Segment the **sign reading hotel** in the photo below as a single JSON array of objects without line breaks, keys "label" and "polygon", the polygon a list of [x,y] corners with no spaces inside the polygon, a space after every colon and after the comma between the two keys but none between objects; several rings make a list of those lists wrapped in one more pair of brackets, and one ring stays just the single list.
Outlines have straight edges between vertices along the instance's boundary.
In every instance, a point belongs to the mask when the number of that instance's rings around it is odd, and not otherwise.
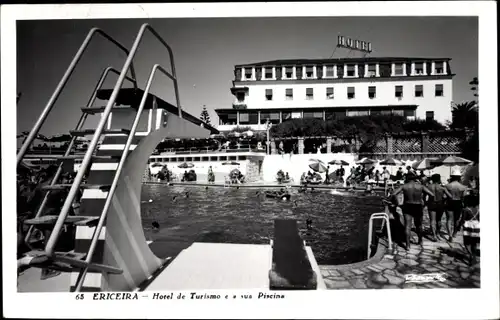
[{"label": "sign reading hotel", "polygon": [[338,42],[337,47],[347,48],[353,50],[355,50],[368,53],[372,52],[372,46],[370,42],[352,39],[347,37],[341,36],[339,34],[338,38]]}]

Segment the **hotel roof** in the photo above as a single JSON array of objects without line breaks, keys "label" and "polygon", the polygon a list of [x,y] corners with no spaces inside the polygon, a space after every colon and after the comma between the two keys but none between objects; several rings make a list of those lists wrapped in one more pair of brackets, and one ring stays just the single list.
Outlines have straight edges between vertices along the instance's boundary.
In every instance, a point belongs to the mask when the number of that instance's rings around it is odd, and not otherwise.
[{"label": "hotel roof", "polygon": [[300,65],[321,65],[332,64],[353,63],[357,63],[364,62],[362,63],[379,62],[407,62],[430,61],[450,61],[452,58],[434,58],[412,57],[366,57],[362,58],[344,58],[322,59],[295,59],[273,60],[269,61],[257,62],[245,64],[235,65],[236,68],[241,67],[277,66]]}]

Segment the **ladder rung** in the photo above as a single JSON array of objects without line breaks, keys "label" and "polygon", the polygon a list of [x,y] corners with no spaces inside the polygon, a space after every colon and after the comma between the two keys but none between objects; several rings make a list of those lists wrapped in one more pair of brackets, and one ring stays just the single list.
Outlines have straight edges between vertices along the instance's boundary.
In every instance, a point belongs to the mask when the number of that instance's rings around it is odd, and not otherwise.
[{"label": "ladder rung", "polygon": [[[55,255],[53,259],[49,259],[47,256],[47,260],[41,261],[37,263],[32,263],[31,266],[34,267],[44,268],[61,271],[69,272],[88,267],[89,270],[92,271],[105,272],[115,274],[121,274],[123,271],[119,268],[107,265],[100,264],[94,263],[87,263],[82,259],[87,255],[84,253],[77,253],[73,252],[55,252]],[[34,250],[27,253],[27,255],[37,257],[46,257],[45,251],[41,250]]]},{"label": "ladder rung", "polygon": [[[86,155],[84,154],[72,154],[74,155],[62,156],[56,156],[55,158],[58,160],[67,160],[84,159],[82,158]],[[104,156],[99,156],[93,155],[92,158],[92,160],[111,160],[116,159],[121,157],[118,156],[108,156],[110,155]]]},{"label": "ladder rung", "polygon": [[[70,224],[79,225],[79,226],[96,224],[100,218],[97,216],[67,216],[65,220],[65,224]],[[57,215],[46,215],[39,217],[25,220],[24,223],[28,225],[49,225],[53,224],[57,221],[58,217]]]},{"label": "ladder rung", "polygon": [[[82,136],[91,135],[95,134],[96,129],[84,129],[80,130],[71,130],[70,133],[73,136]],[[123,134],[127,135],[131,133],[129,129],[111,129],[109,130],[103,130],[102,133],[103,135],[110,134]]]},{"label": "ladder rung", "polygon": [[[111,185],[107,184],[81,184],[80,187],[84,189],[99,189],[102,191],[107,191],[110,189]],[[71,188],[72,184],[53,184],[55,185],[50,185],[44,186],[40,189],[44,190],[62,190]]]},{"label": "ladder rung", "polygon": [[[87,113],[93,115],[95,114],[104,112],[105,108],[105,106],[102,106],[98,107],[83,107],[81,108],[82,112]],[[112,108],[112,112],[115,110],[122,110],[127,109],[136,110],[128,106],[116,106]]]}]

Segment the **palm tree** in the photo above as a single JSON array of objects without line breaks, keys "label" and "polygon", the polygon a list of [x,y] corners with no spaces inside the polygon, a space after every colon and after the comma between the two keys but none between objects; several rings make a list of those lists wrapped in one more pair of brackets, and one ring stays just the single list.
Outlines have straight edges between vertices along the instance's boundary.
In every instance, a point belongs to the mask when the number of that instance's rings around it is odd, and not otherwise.
[{"label": "palm tree", "polygon": [[451,128],[476,128],[478,125],[478,110],[476,101],[468,101],[470,102],[465,102],[458,104],[453,104],[452,109],[452,121]]}]

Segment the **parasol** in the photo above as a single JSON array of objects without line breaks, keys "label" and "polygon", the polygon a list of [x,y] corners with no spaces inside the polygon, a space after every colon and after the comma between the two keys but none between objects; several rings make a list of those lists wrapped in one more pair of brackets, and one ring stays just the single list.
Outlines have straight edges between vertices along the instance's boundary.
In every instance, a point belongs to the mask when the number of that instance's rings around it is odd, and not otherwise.
[{"label": "parasol", "polygon": [[194,167],[194,164],[193,163],[189,163],[185,162],[181,164],[177,167],[182,168],[190,168]]},{"label": "parasol", "polygon": [[427,170],[435,168],[438,164],[438,159],[436,158],[425,158],[423,159],[418,161],[412,164],[412,168],[416,170]]},{"label": "parasol", "polygon": [[323,173],[321,172],[325,172],[327,168],[325,164],[322,161],[318,160],[314,161],[310,160],[312,161],[309,165],[309,166],[313,171]]},{"label": "parasol", "polygon": [[240,165],[240,163],[233,161],[229,161],[227,162],[223,162],[222,165]]},{"label": "parasol", "polygon": [[383,165],[395,166],[402,165],[402,163],[401,161],[394,158],[388,158],[383,160],[378,164]]},{"label": "parasol", "polygon": [[349,164],[349,163],[343,160],[340,160],[336,159],[331,161],[327,164],[334,165],[344,165],[348,166]]},{"label": "parasol", "polygon": [[435,162],[439,162],[440,165],[449,166],[450,168],[450,174],[451,176],[452,167],[457,166],[463,166],[467,165],[472,164],[472,161],[469,160],[461,157],[455,156],[449,156],[444,159]]},{"label": "parasol", "polygon": [[356,164],[366,165],[368,164],[372,164],[376,162],[375,160],[370,159],[366,158],[362,158],[361,160],[356,161]]}]

